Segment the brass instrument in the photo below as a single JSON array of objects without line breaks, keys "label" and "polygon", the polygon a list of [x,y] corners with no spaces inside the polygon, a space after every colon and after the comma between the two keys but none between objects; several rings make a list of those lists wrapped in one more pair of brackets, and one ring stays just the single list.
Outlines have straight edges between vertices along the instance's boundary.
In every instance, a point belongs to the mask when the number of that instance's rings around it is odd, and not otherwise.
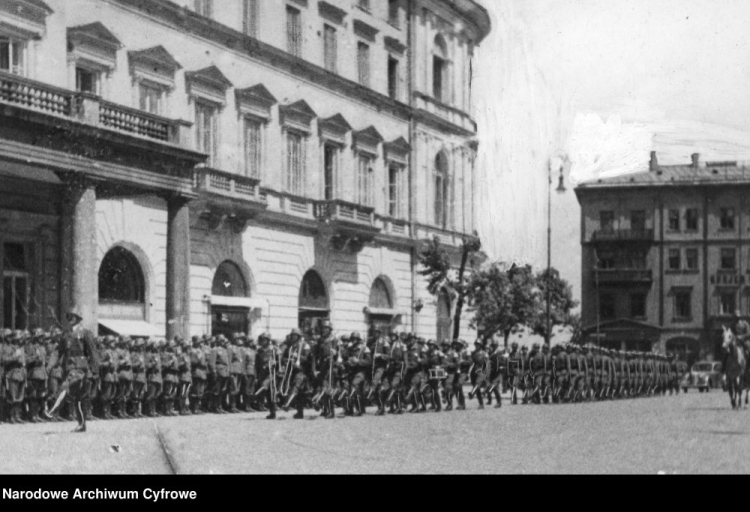
[{"label": "brass instrument", "polygon": [[291,385],[292,376],[295,367],[299,367],[301,358],[302,345],[302,341],[299,341],[297,347],[290,347],[286,365],[285,368],[281,386],[281,395],[285,397],[288,393]]}]

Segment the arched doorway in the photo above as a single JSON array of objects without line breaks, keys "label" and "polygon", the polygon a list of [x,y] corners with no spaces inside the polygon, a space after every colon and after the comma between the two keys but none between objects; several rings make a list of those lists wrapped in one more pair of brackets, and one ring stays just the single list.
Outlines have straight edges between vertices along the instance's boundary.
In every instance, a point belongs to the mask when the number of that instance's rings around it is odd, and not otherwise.
[{"label": "arched doorway", "polygon": [[107,319],[134,320],[142,321],[146,319],[146,283],[141,265],[133,253],[123,247],[117,246],[108,251],[105,255],[101,263],[98,274],[99,306],[99,317]]},{"label": "arched doorway", "polygon": [[329,318],[330,314],[329,300],[325,285],[319,274],[313,270],[309,270],[303,277],[300,289],[299,300],[298,327],[305,333],[311,332],[319,334],[321,321]]},{"label": "arched doorway", "polygon": [[674,338],[667,341],[666,346],[666,351],[667,355],[676,354],[679,360],[687,362],[690,367],[693,363],[699,360],[699,344],[697,340],[684,337],[686,338]]},{"label": "arched doorway", "polygon": [[[240,302],[234,303],[230,300],[212,300],[211,311],[211,335],[217,335],[221,334],[227,336],[238,332],[249,333],[249,319],[250,311],[248,307]],[[225,261],[219,265],[214,275],[212,286],[212,297],[223,298],[245,298],[249,296],[248,286],[241,270],[236,264],[230,261]]]},{"label": "arched doorway", "polygon": [[379,329],[383,335],[388,335],[393,329],[396,315],[394,309],[392,296],[387,285],[383,278],[376,278],[371,286],[368,305],[369,317],[369,324],[370,336],[374,333],[375,329]]},{"label": "arched doorway", "polygon": [[447,291],[443,289],[438,296],[437,305],[437,341],[441,342],[445,340],[451,340],[452,338],[451,326],[452,322],[451,315],[451,302],[450,297]]}]

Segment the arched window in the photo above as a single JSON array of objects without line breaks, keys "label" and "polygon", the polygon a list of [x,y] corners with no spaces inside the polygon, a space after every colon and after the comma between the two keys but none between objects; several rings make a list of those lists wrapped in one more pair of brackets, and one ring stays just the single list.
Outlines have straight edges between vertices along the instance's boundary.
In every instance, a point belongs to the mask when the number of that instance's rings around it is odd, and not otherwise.
[{"label": "arched window", "polygon": [[439,226],[445,228],[447,223],[448,197],[448,159],[444,152],[440,152],[435,159],[434,174],[434,223]]},{"label": "arched window", "polygon": [[310,270],[305,275],[301,284],[299,300],[299,307],[302,309],[327,310],[329,306],[327,293],[323,281],[317,272]]},{"label": "arched window", "polygon": [[137,303],[141,304],[145,303],[145,280],[140,264],[132,253],[123,247],[115,247],[108,252],[103,259],[98,273],[99,289],[99,302]]},{"label": "arched window", "polygon": [[392,309],[393,305],[388,287],[382,279],[379,278],[374,281],[370,291],[369,303],[369,307],[381,309]]},{"label": "arched window", "polygon": [[225,261],[218,267],[214,276],[212,287],[212,295],[216,296],[235,297],[248,297],[247,290],[244,278],[240,269],[235,263],[229,261]]},{"label": "arched window", "polygon": [[448,80],[447,79],[448,59],[447,46],[445,40],[441,35],[437,35],[434,41],[433,52],[433,94],[434,98],[441,102],[446,103],[447,99]]},{"label": "arched window", "polygon": [[452,321],[451,316],[451,301],[449,295],[445,289],[442,289],[438,297],[437,304],[437,338],[439,342],[446,340],[452,339],[451,326]]}]

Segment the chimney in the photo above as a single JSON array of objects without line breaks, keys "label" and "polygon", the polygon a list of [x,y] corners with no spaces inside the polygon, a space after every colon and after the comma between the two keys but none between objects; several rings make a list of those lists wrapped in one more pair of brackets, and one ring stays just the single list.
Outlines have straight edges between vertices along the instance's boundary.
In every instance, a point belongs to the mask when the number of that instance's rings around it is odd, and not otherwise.
[{"label": "chimney", "polygon": [[701,162],[700,153],[695,153],[691,155],[692,162],[692,166],[693,168],[697,168],[701,167]]},{"label": "chimney", "polygon": [[651,151],[650,156],[650,160],[649,169],[652,173],[658,170],[658,162],[656,154],[656,151]]}]

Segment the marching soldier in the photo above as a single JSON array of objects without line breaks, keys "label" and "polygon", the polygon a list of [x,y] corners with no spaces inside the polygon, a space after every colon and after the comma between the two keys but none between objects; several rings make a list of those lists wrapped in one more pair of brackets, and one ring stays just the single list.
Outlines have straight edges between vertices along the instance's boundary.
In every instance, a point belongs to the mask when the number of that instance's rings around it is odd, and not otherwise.
[{"label": "marching soldier", "polygon": [[179,415],[184,416],[191,415],[190,406],[190,390],[192,386],[192,370],[190,348],[187,341],[178,336],[176,338],[178,341],[176,348],[177,363],[179,379],[177,395],[177,403]]},{"label": "marching soldier", "polygon": [[5,360],[6,364],[5,376],[8,393],[10,409],[10,423],[23,423],[22,415],[25,396],[27,372],[26,369],[26,355],[23,345],[24,335],[22,331],[18,330],[13,333],[11,340],[13,344],[8,356]]},{"label": "marching soldier", "polygon": [[208,366],[209,382],[211,382],[211,388],[209,392],[209,399],[211,400],[210,409],[213,413],[223,414],[227,413],[223,406],[228,388],[229,370],[230,359],[227,349],[228,341],[226,337],[222,335],[218,335],[214,346],[210,353],[208,361]]},{"label": "marching soldier", "polygon": [[[547,357],[538,344],[534,344],[529,359],[529,365],[533,381],[532,392],[530,398],[533,402],[538,404],[543,402],[547,403],[548,399],[547,394],[547,389],[545,385],[545,380],[548,370],[548,364]],[[546,343],[541,348],[547,348]]]},{"label": "marching soldier", "polygon": [[102,411],[101,410],[102,418],[107,420],[115,418],[111,413],[111,404],[115,397],[116,385],[116,354],[114,350],[114,336],[106,336],[103,341],[101,349],[102,363],[100,367],[100,373],[101,391],[99,395]]},{"label": "marching soldier", "polygon": [[230,361],[230,375],[228,381],[228,393],[230,405],[230,413],[238,413],[239,410],[237,406],[240,392],[243,382],[245,370],[245,351],[242,345],[245,337],[243,333],[235,333],[232,337],[232,344],[228,346],[228,354]]},{"label": "marching soldier", "polygon": [[350,337],[351,342],[345,360],[345,364],[348,377],[348,393],[346,397],[347,405],[345,415],[351,415],[355,413],[353,411],[355,403],[357,407],[357,416],[361,416],[366,413],[364,399],[364,387],[366,383],[366,372],[369,371],[371,362],[369,349],[363,343],[361,337],[358,332],[353,332]]},{"label": "marching soldier", "polygon": [[[147,346],[145,340],[141,338],[137,338],[133,340],[131,352],[131,362],[133,374],[133,386],[130,398],[133,412],[133,417],[142,419],[145,415],[143,411],[143,406],[148,390],[148,378],[146,365],[147,355],[146,350]],[[146,404],[146,413],[148,413],[148,404]]]},{"label": "marching soldier", "polygon": [[556,345],[555,347],[553,363],[554,381],[553,401],[557,403],[563,401],[568,391],[570,382],[569,377],[569,363],[567,351],[565,349],[562,345]]},{"label": "marching soldier", "polygon": [[511,350],[507,360],[507,369],[506,373],[511,391],[511,403],[515,406],[518,402],[518,391],[521,385],[522,376],[521,378],[521,368],[522,364],[521,355],[518,350],[518,343],[514,342],[511,345]]},{"label": "marching soldier", "polygon": [[[440,395],[441,379],[441,375],[443,371],[443,363],[444,355],[439,349],[436,340],[428,340],[428,350],[426,356],[426,367],[428,371],[428,386],[425,390],[425,394],[429,390],[431,404],[429,409],[438,412],[442,411],[442,401]],[[429,372],[433,373],[431,376]]]},{"label": "marching soldier", "polygon": [[116,342],[117,347],[115,351],[115,362],[117,378],[115,401],[117,405],[117,411],[116,415],[118,418],[125,419],[130,417],[127,411],[127,402],[132,393],[133,385],[132,356],[128,347],[131,340],[126,337],[122,337]]},{"label": "marching soldier", "polygon": [[189,353],[190,359],[191,374],[192,386],[190,390],[190,400],[191,410],[193,414],[203,414],[202,402],[204,397],[207,379],[207,356],[205,348],[201,340],[198,336],[193,336],[191,340],[193,345]]},{"label": "marching soldier", "polygon": [[256,346],[254,341],[251,337],[246,337],[243,349],[244,355],[244,361],[243,382],[241,388],[241,392],[243,396],[245,412],[257,412],[261,409],[256,405],[255,393],[256,383]]},{"label": "marching soldier", "polygon": [[322,416],[327,419],[335,419],[334,391],[337,385],[337,374],[338,370],[337,365],[340,358],[340,348],[339,343],[333,334],[332,326],[329,320],[324,320],[321,325],[321,335],[316,344],[314,358],[315,362],[316,384],[316,394],[313,400],[314,406],[322,402]]},{"label": "marching soldier", "polygon": [[479,404],[479,409],[484,409],[484,405],[482,393],[482,388],[487,380],[489,365],[489,359],[482,340],[477,339],[475,343],[475,349],[472,355],[472,367],[470,374],[472,390],[468,395],[471,400],[475,394]]},{"label": "marching soldier", "polygon": [[46,362],[47,358],[44,344],[45,332],[41,329],[36,329],[33,336],[25,348],[25,354],[28,378],[27,385],[27,399],[29,414],[29,421],[35,423],[43,421],[39,416],[40,412],[44,410],[44,405],[46,396],[48,375],[46,367]]},{"label": "marching soldier", "polygon": [[[45,411],[54,405],[56,399],[60,392],[63,379],[63,372],[60,347],[62,336],[62,331],[58,328],[53,328],[46,347],[48,380],[47,395],[47,402],[44,409]],[[50,419],[59,422],[64,421],[60,412],[56,412]],[[2,365],[0,362],[0,378],[2,375]],[[2,356],[2,349],[0,346],[0,359]],[[0,390],[4,385],[0,383]],[[2,421],[2,416],[0,412],[0,421]],[[3,409],[0,404],[0,411]]]},{"label": "marching soldier", "polygon": [[261,386],[256,392],[256,396],[265,394],[267,400],[267,405],[269,412],[266,418],[272,420],[276,418],[277,385],[278,357],[277,349],[271,339],[270,334],[264,333],[258,339],[260,346],[257,353],[256,362],[257,365],[256,370]]},{"label": "marching soldier", "polygon": [[377,402],[378,408],[376,415],[385,415],[385,408],[384,393],[388,392],[388,380],[384,378],[388,363],[390,348],[390,344],[387,337],[381,336],[381,330],[375,329],[374,334],[375,334],[371,350],[372,366],[370,392],[367,399],[374,397]]},{"label": "marching soldier", "polygon": [[289,336],[289,341],[286,350],[282,359],[282,364],[287,368],[285,377],[287,381],[286,388],[283,392],[285,396],[289,395],[283,408],[286,410],[296,401],[296,413],[293,419],[303,419],[306,400],[308,376],[312,373],[312,369],[311,346],[303,339],[302,332],[298,329],[293,329]]},{"label": "marching soldier", "polygon": [[388,363],[385,374],[385,377],[388,382],[389,390],[385,403],[389,408],[389,413],[394,414],[403,414],[402,400],[403,381],[406,367],[406,363],[408,348],[402,339],[406,333],[402,333],[403,336],[394,337],[389,352]]},{"label": "marching soldier", "polygon": [[426,411],[426,404],[422,402],[423,398],[422,394],[422,390],[424,378],[423,371],[423,367],[425,363],[421,340],[412,335],[409,337],[409,343],[406,355],[406,368],[404,380],[405,385],[409,386],[409,390],[405,399],[405,403],[411,403],[412,407],[409,411],[413,413]]},{"label": "marching soldier", "polygon": [[501,408],[502,402],[500,390],[504,382],[507,366],[507,360],[505,350],[500,348],[498,342],[493,338],[490,345],[491,348],[489,356],[490,373],[489,374],[489,386],[487,390],[487,404],[491,406],[493,394],[497,402],[494,408]]},{"label": "marching soldier", "polygon": [[459,368],[461,361],[461,351],[463,346],[458,340],[454,340],[450,347],[445,353],[444,366],[447,376],[443,383],[443,392],[446,405],[445,410],[450,412],[453,408],[453,402],[454,390],[459,373]]},{"label": "marching soldier", "polygon": [[145,364],[147,380],[147,387],[145,399],[146,405],[146,415],[150,417],[158,416],[157,407],[157,400],[161,397],[163,388],[162,361],[159,351],[159,347],[156,341],[152,340],[147,343],[147,351],[145,355]]}]

